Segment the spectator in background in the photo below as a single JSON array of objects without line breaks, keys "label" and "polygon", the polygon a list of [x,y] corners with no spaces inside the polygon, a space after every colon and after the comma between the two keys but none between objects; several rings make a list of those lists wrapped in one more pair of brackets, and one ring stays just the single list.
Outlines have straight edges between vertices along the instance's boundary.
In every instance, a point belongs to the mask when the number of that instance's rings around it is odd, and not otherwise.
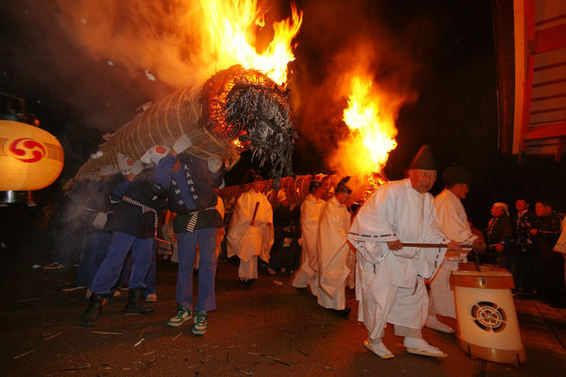
[{"label": "spectator in background", "polygon": [[238,277],[244,286],[249,287],[258,277],[258,257],[264,261],[269,262],[271,248],[273,244],[273,212],[272,207],[266,196],[262,192],[262,176],[255,176],[254,181],[247,192],[243,193],[238,199],[236,204],[227,235],[228,257],[236,255],[240,258],[240,266],[238,272]]},{"label": "spectator in background", "polygon": [[497,202],[492,205],[491,212],[492,218],[490,219],[486,233],[486,238],[489,249],[487,255],[488,259],[488,263],[496,264],[500,267],[506,268],[511,272],[513,272],[514,266],[514,260],[512,247],[511,243],[513,238],[511,221],[509,216],[509,212],[507,204],[501,202]]},{"label": "spectator in background", "polygon": [[517,265],[515,279],[515,285],[518,291],[529,295],[533,293],[535,272],[536,256],[532,241],[530,232],[535,220],[535,214],[529,209],[529,205],[525,199],[520,199],[516,201],[515,206],[517,213],[514,219],[514,241],[517,260]]},{"label": "spectator in background", "polygon": [[352,258],[354,251],[348,241],[347,236],[351,221],[351,216],[347,208],[347,204],[350,199],[352,191],[346,184],[351,177],[347,176],[340,181],[336,187],[334,195],[323,208],[320,215],[317,245],[317,251],[319,287],[317,299],[319,305],[332,311],[337,314],[347,318],[351,310],[346,304],[346,288],[348,277],[356,264]]},{"label": "spectator in background", "polygon": [[300,210],[300,229],[302,241],[302,245],[301,264],[291,281],[292,286],[298,288],[305,288],[310,287],[311,293],[318,295],[318,267],[317,250],[318,228],[321,211],[327,202],[323,199],[327,190],[320,180],[312,179],[309,189],[310,193],[305,199],[301,205]]},{"label": "spectator in background", "polygon": [[539,294],[550,306],[566,307],[564,280],[564,265],[562,255],[553,251],[559,237],[561,229],[561,217],[553,210],[552,205],[548,200],[543,199],[537,201],[535,205],[536,219],[533,227],[530,231],[536,251],[538,260],[537,267],[537,286],[541,288]]},{"label": "spectator in background", "polygon": [[111,191],[120,183],[121,178],[116,169],[111,165],[107,165],[100,170],[101,180],[95,183],[92,192],[91,199],[88,204],[90,210],[89,217],[90,226],[86,237],[87,246],[77,273],[76,286],[90,286],[99,267],[106,257],[107,250],[111,242],[112,234],[108,228],[108,218],[112,212],[110,204],[110,197]]},{"label": "spectator in background", "polygon": [[299,261],[300,248],[298,244],[299,232],[299,206],[291,206],[284,191],[280,190],[277,196],[278,206],[274,214],[275,241],[271,254],[270,262],[268,266],[268,271],[271,275],[275,275],[279,271],[283,272],[294,270],[298,267]]}]

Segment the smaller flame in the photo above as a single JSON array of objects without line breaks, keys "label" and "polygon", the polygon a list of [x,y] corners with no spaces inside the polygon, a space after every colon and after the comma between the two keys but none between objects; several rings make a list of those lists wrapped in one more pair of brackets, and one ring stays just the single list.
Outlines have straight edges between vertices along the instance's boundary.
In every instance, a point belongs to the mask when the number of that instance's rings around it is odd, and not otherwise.
[{"label": "smaller flame", "polygon": [[366,176],[373,176],[373,173],[380,173],[387,163],[389,153],[397,147],[397,143],[394,139],[397,133],[392,115],[387,113],[382,105],[387,100],[384,96],[380,96],[372,87],[372,79],[355,76],[351,80],[351,93],[348,100],[348,107],[343,114],[343,119],[351,131],[352,140],[348,148],[349,154],[352,158],[352,165],[356,171]]},{"label": "smaller flame", "polygon": [[239,139],[234,139],[232,143],[233,143],[233,144],[236,148],[238,150],[244,149],[244,145],[241,143]]},{"label": "smaller flame", "polygon": [[247,69],[255,69],[263,73],[280,85],[285,85],[287,80],[287,63],[295,60],[291,43],[299,31],[302,21],[302,12],[297,12],[296,6],[292,5],[292,17],[273,24],[274,35],[272,40],[262,53],[258,53],[254,47],[255,37],[252,31],[254,26],[265,26],[264,14],[260,12],[257,6],[257,0],[234,0],[230,1],[208,0],[201,0],[205,13],[206,22],[211,40],[215,47],[215,57],[219,68],[223,69],[238,63]]}]

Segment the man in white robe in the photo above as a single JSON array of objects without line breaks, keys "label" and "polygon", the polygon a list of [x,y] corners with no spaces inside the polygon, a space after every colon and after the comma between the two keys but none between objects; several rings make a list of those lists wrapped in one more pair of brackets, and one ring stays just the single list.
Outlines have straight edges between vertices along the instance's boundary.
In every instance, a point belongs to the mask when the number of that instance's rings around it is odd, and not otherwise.
[{"label": "man in white robe", "polygon": [[554,251],[559,252],[566,254],[566,217],[565,217],[562,222],[561,227],[561,233],[555,245],[554,250]]},{"label": "man in white robe", "polygon": [[261,191],[261,178],[259,175],[252,184],[250,190],[244,193],[238,198],[232,219],[229,228],[227,238],[227,254],[229,258],[237,254],[240,259],[240,264],[238,274],[241,281],[249,286],[254,280],[258,278],[258,257],[264,261],[269,263],[270,251],[274,241],[273,218],[273,212],[272,207],[266,196]]},{"label": "man in white robe", "polygon": [[321,211],[327,202],[321,198],[325,196],[326,190],[320,181],[312,179],[309,189],[310,193],[305,199],[301,205],[300,210],[300,224],[302,243],[301,265],[295,274],[290,285],[297,288],[305,288],[310,287],[311,293],[318,296],[318,270],[317,249],[318,229]]},{"label": "man in white robe", "polygon": [[[461,200],[465,198],[469,190],[469,184],[471,180],[471,172],[463,167],[451,167],[444,170],[443,177],[445,188],[434,200],[438,222],[444,235],[450,239],[461,244],[471,245],[475,248],[481,249],[483,242],[477,235],[473,234],[467,218],[466,212]],[[435,330],[447,333],[454,333],[453,329],[440,321],[436,316],[439,315],[456,318],[453,292],[450,287],[449,279],[452,272],[458,270],[458,264],[466,261],[467,252],[446,252],[444,260],[430,284],[430,312],[425,326]]]},{"label": "man in white robe", "polygon": [[[360,209],[347,236],[357,250],[356,295],[359,302],[358,320],[363,321],[368,331],[369,338],[364,342],[364,346],[384,360],[395,357],[382,341],[386,324],[394,324],[396,336],[404,336],[404,345],[409,353],[434,357],[444,357],[448,355],[426,342],[422,337],[422,329],[427,317],[429,304],[427,292],[423,281],[432,278],[443,259],[446,248],[404,247],[402,243],[444,244],[449,241],[442,233],[436,219],[432,195],[428,192],[432,187],[436,178],[436,167],[429,146],[423,146],[409,166],[408,179],[388,182],[379,188]],[[449,242],[450,248],[457,248],[457,243]]]},{"label": "man in white robe", "polygon": [[[563,254],[564,259],[565,263],[565,267],[564,270],[566,271],[566,217],[565,217],[562,222],[561,227],[561,233],[555,245],[553,250],[556,252],[559,252]],[[565,286],[566,284],[566,273],[565,274]]]},{"label": "man in white robe", "polygon": [[[216,248],[216,253],[217,257],[220,255],[222,247],[221,248],[222,241],[225,235],[225,230],[224,226],[218,229]],[[220,214],[224,222],[225,211],[225,208],[223,199],[219,196],[218,195],[218,200],[216,208]]]},{"label": "man in white robe", "polygon": [[347,239],[347,235],[351,222],[351,217],[346,205],[351,195],[351,189],[345,186],[350,177],[346,177],[340,181],[335,190],[335,194],[326,204],[322,210],[320,217],[317,241],[317,254],[319,278],[318,304],[325,308],[333,310],[341,316],[347,317],[350,311],[346,306],[345,291],[348,276],[351,270],[347,264],[353,251]]}]

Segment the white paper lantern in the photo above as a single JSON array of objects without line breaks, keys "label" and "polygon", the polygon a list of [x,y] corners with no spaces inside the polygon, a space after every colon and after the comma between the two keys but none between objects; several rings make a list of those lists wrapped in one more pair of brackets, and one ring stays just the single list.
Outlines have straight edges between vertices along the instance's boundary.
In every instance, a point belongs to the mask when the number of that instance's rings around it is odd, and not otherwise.
[{"label": "white paper lantern", "polygon": [[30,190],[38,190],[48,186],[56,180],[62,171],[64,160],[64,154],[62,146],[56,138],[48,132],[40,128],[17,121],[0,119],[0,191],[15,190],[19,191]]}]

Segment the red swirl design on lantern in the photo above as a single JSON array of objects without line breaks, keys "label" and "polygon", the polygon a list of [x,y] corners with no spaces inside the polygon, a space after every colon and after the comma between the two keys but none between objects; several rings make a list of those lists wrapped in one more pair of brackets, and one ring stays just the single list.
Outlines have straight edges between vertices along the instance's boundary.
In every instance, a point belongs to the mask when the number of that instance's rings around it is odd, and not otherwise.
[{"label": "red swirl design on lantern", "polygon": [[40,143],[30,138],[20,138],[12,141],[9,146],[9,150],[13,155],[17,159],[23,162],[32,163],[37,162],[43,159],[46,154],[46,150],[44,146]]}]

